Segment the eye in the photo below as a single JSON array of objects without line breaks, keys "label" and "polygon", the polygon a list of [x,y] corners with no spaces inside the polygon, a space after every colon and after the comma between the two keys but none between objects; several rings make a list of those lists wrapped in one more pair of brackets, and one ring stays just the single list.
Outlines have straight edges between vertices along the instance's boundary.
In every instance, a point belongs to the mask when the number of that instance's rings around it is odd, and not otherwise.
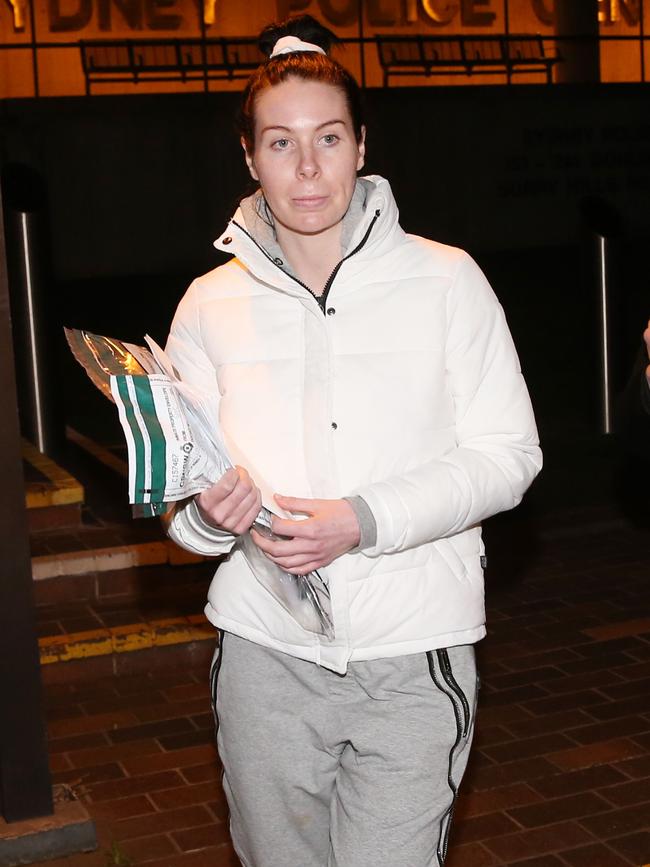
[{"label": "eye", "polygon": [[287,148],[289,144],[289,140],[285,138],[277,140],[272,143],[272,149],[283,150]]},{"label": "eye", "polygon": [[322,141],[327,145],[331,145],[336,143],[340,139],[337,135],[333,133],[329,133],[322,136]]}]

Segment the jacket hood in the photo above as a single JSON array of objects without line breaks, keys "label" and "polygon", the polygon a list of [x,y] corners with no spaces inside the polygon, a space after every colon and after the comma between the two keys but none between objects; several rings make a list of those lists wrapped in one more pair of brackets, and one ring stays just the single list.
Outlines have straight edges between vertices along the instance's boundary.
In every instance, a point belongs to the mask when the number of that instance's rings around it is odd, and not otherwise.
[{"label": "jacket hood", "polygon": [[[262,194],[258,191],[242,201],[226,229],[214,243],[215,248],[236,257],[242,265],[257,278],[268,284],[293,294],[299,294],[305,291],[292,272],[278,243],[271,216]],[[354,252],[370,229],[363,247],[363,258],[374,257],[391,248],[405,235],[398,224],[399,212],[388,181],[377,174],[358,178],[350,205],[343,219],[342,246],[342,259]]]}]

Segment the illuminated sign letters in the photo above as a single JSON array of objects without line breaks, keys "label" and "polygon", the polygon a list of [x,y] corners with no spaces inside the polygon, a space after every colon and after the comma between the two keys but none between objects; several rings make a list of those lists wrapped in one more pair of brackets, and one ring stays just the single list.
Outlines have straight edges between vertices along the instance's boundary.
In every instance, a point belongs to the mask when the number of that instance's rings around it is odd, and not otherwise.
[{"label": "illuminated sign letters", "polygon": [[[461,15],[462,23],[467,26],[491,26],[496,18],[495,12],[488,9],[491,5],[492,0],[461,0]],[[484,7],[482,10],[478,7]]]},{"label": "illuminated sign letters", "polygon": [[98,20],[99,29],[106,32],[110,32],[112,28],[112,1],[131,30],[141,30],[143,22],[143,12],[141,0],[108,0],[97,0]]},{"label": "illuminated sign letters", "polygon": [[338,0],[319,0],[319,5],[323,15],[327,21],[337,26],[344,26],[353,24],[357,20],[359,7],[358,0],[346,0],[342,3]]},{"label": "illuminated sign letters", "polygon": [[641,11],[640,0],[600,0],[599,5],[599,21],[603,23],[615,23],[623,18],[629,26],[636,26],[639,24]]},{"label": "illuminated sign letters", "polygon": [[49,10],[50,28],[51,32],[63,32],[78,31],[84,29],[90,21],[92,16],[92,4],[91,0],[77,0],[75,9],[71,11],[68,3],[65,11],[61,9],[61,4],[62,0],[49,0]]},{"label": "illuminated sign letters", "polygon": [[310,5],[310,0],[276,0],[277,18],[278,20],[282,20],[290,15],[294,15],[300,12],[304,12]]},{"label": "illuminated sign letters", "polygon": [[[436,25],[447,25],[460,13],[460,21],[465,26],[491,26],[496,18],[492,0],[418,0],[365,0],[365,14],[371,26],[386,26],[418,22],[420,7],[423,20]],[[327,23],[337,26],[349,26],[355,23],[358,17],[359,7],[358,0],[316,0],[320,13]],[[310,7],[310,0],[277,0],[276,7],[279,18],[305,11]]]},{"label": "illuminated sign letters", "polygon": [[[110,34],[119,25],[133,31],[172,31],[196,24],[196,18],[187,11],[196,3],[204,24],[209,28],[217,23],[218,0],[106,0],[46,0],[50,32],[78,32],[87,28]],[[365,18],[371,27],[403,26],[407,24],[437,28],[456,23],[464,27],[493,28],[502,7],[502,0],[364,0]],[[312,10],[326,23],[335,27],[348,27],[358,22],[359,0],[275,0],[268,11],[270,16],[274,5],[278,19]],[[599,0],[598,10],[599,22],[606,24],[621,22],[633,27],[640,24],[641,0]],[[528,0],[532,27],[535,21],[550,27],[554,21],[554,0]],[[15,31],[24,30],[28,0],[5,0],[13,12],[13,23]]]},{"label": "illuminated sign letters", "polygon": [[23,30],[25,26],[26,0],[7,0],[13,12],[14,28],[17,31]]},{"label": "illuminated sign letters", "polygon": [[425,13],[431,20],[437,24],[446,24],[450,23],[458,11],[458,7],[457,3],[446,0],[422,0],[422,6]]},{"label": "illuminated sign letters", "polygon": [[144,6],[146,25],[148,29],[157,30],[177,30],[183,25],[183,17],[177,12],[164,11],[171,10],[175,5],[176,0],[144,0]]},{"label": "illuminated sign letters", "polygon": [[[417,23],[419,18],[438,26],[450,24],[458,15],[463,26],[474,26],[491,27],[496,19],[495,6],[502,5],[494,0],[365,0],[365,15],[372,26],[411,24]],[[611,24],[622,19],[630,26],[638,26],[640,19],[641,0],[599,0],[599,21]],[[359,6],[358,0],[316,0],[321,15],[327,22],[336,26],[352,25],[356,20]],[[554,21],[554,0],[529,0],[531,10],[538,21],[545,25],[552,25]],[[307,11],[312,4],[311,0],[276,0],[277,18],[281,19],[290,15]]]},{"label": "illuminated sign letters", "polygon": [[216,0],[203,0],[203,21],[206,26],[210,26],[214,24],[216,19]]},{"label": "illuminated sign letters", "polygon": [[535,14],[542,24],[550,25],[554,23],[554,9],[548,7],[547,0],[532,0],[532,7]]},{"label": "illuminated sign letters", "polygon": [[[152,30],[178,30],[184,21],[180,14],[164,11],[174,6],[176,0],[96,0],[97,24],[100,31],[111,32],[113,28],[113,17],[114,9],[118,11],[121,18],[131,30],[138,31],[143,29]],[[55,32],[70,32],[82,30],[91,22],[93,11],[93,0],[49,0],[50,31]]]}]

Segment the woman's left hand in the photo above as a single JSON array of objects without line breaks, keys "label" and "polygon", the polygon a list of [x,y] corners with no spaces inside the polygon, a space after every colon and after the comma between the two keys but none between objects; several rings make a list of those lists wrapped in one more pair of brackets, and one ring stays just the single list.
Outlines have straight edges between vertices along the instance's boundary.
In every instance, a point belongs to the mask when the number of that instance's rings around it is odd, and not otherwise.
[{"label": "woman's left hand", "polygon": [[348,502],[342,499],[305,499],[274,495],[278,505],[285,511],[307,515],[306,519],[290,520],[272,516],[272,530],[275,535],[287,538],[273,540],[262,536],[253,529],[251,535],[255,543],[269,559],[292,574],[305,574],[327,565],[341,555],[358,545],[360,538],[360,528],[355,512]]}]

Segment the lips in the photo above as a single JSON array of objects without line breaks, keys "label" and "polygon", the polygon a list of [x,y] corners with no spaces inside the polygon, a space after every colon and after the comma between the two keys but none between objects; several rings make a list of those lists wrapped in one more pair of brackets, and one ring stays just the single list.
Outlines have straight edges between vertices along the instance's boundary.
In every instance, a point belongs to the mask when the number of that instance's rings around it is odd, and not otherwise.
[{"label": "lips", "polygon": [[292,199],[294,206],[298,208],[307,209],[313,209],[321,207],[328,201],[328,196],[305,196]]}]

